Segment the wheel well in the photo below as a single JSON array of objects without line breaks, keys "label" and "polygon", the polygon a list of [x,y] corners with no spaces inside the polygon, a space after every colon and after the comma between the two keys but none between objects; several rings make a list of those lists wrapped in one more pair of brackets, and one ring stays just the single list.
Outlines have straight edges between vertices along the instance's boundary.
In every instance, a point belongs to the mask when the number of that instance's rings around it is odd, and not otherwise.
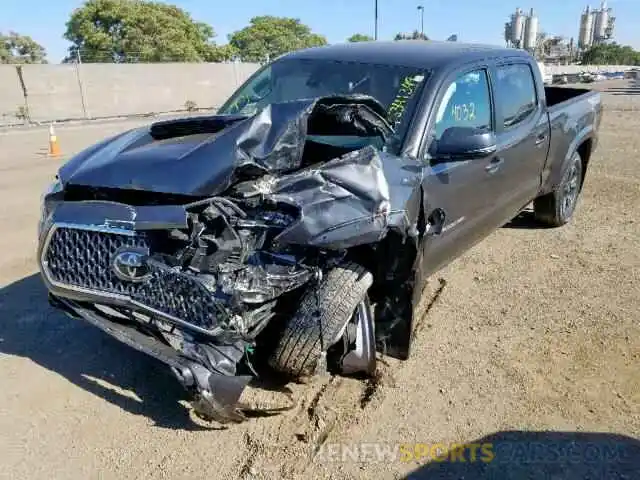
[{"label": "wheel well", "polygon": [[582,188],[586,174],[589,161],[591,156],[593,141],[592,139],[587,139],[578,147],[577,151],[580,156],[582,165],[582,169],[581,188]]},{"label": "wheel well", "polygon": [[403,360],[409,356],[413,326],[414,295],[421,285],[416,285],[418,272],[415,271],[415,263],[418,258],[419,248],[418,240],[395,231],[389,231],[381,241],[374,244],[355,247],[348,252],[347,259],[362,266],[373,274],[374,282],[368,292],[371,303],[375,304],[376,341],[379,347],[386,355]]}]

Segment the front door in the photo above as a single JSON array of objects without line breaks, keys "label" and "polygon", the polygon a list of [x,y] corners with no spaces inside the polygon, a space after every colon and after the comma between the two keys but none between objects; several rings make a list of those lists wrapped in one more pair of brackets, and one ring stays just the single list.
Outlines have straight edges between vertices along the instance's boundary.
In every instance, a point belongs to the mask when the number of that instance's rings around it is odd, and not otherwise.
[{"label": "front door", "polygon": [[486,68],[479,68],[456,75],[444,83],[435,103],[435,117],[427,129],[425,161],[428,165],[423,182],[426,218],[431,222],[422,246],[424,275],[429,275],[440,269],[490,232],[493,228],[485,221],[495,207],[490,185],[493,172],[492,165],[496,157],[492,155],[482,158],[475,158],[462,161],[444,161],[436,157],[435,148],[444,131],[450,127],[473,127],[480,130],[492,131],[494,127],[494,115],[488,75]]}]

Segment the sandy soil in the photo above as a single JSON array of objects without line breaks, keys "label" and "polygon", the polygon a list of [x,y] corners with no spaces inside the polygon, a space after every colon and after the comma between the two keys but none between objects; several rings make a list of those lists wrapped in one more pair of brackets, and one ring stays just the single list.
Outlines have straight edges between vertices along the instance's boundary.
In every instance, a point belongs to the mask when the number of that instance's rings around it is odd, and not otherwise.
[{"label": "sandy soil", "polygon": [[[547,444],[574,439],[597,446],[613,439],[629,449],[639,448],[640,424],[640,185],[640,124],[636,111],[629,111],[640,96],[625,83],[596,86],[608,91],[599,149],[593,158],[574,221],[562,229],[535,229],[526,218],[499,230],[433,278],[427,289],[412,356],[406,363],[385,359],[378,380],[371,382],[324,376],[307,385],[290,385],[297,406],[287,413],[225,428],[194,420],[178,384],[160,364],[117,343],[90,326],[50,310],[37,271],[34,253],[40,194],[63,161],[46,158],[47,131],[39,128],[0,134],[0,274],[0,478],[23,479],[107,478],[395,478],[416,470],[415,478],[479,478],[482,473],[469,463],[446,467],[432,458],[374,461],[370,457],[333,462],[325,456],[327,444],[361,448],[364,441],[389,446],[418,443],[485,442],[507,437],[516,442],[534,438]],[[120,122],[58,128],[62,151],[69,155],[104,137],[140,123]],[[640,478],[640,470],[629,470],[628,478]],[[521,474],[538,472],[539,464]]]}]

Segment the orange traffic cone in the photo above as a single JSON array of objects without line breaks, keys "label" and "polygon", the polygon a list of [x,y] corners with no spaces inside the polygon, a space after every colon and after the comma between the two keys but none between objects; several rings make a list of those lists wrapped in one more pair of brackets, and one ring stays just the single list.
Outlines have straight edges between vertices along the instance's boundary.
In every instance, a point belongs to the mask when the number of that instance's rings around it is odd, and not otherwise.
[{"label": "orange traffic cone", "polygon": [[49,127],[49,156],[59,156],[61,153],[56,134],[52,123]]}]

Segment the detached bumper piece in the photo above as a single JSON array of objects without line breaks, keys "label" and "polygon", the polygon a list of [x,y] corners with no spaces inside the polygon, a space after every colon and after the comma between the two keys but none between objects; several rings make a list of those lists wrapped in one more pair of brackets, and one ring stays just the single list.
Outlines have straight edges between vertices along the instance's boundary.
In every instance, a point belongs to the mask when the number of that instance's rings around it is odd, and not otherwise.
[{"label": "detached bumper piece", "polygon": [[241,422],[246,418],[237,407],[240,396],[251,379],[249,376],[235,376],[213,371],[204,365],[184,357],[176,350],[153,336],[141,332],[135,325],[115,321],[91,306],[70,300],[50,295],[50,302],[73,317],[83,319],[123,343],[162,362],[170,367],[181,384],[194,395],[193,406],[195,413],[207,420],[212,420],[222,423]]}]

